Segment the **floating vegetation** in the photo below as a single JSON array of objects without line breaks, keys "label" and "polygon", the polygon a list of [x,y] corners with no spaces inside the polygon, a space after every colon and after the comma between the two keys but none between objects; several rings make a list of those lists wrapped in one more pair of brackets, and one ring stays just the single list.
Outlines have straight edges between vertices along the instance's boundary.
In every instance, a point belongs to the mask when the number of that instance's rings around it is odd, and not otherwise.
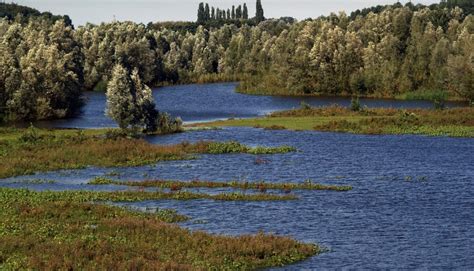
[{"label": "floating vegetation", "polygon": [[188,219],[172,210],[159,210],[151,213],[102,204],[91,203],[91,201],[110,199],[110,194],[85,192],[38,192],[26,190],[0,188],[0,270],[81,270],[88,267],[99,270],[132,270],[136,269],[149,270],[206,270],[210,267],[215,270],[258,269],[294,263],[324,251],[318,245],[300,243],[292,238],[264,234],[248,235],[233,237],[191,231],[169,223],[179,222]]},{"label": "floating vegetation", "polygon": [[73,202],[100,202],[104,201],[117,202],[135,202],[151,200],[192,200],[205,199],[223,201],[279,201],[294,200],[299,199],[294,195],[261,194],[226,193],[214,194],[196,193],[185,191],[180,191],[179,190],[172,192],[165,192],[159,191],[155,192],[135,191],[115,191],[111,192],[93,191],[77,191],[45,192],[45,195],[53,199],[60,198],[67,199]]},{"label": "floating vegetation", "polygon": [[133,181],[116,181],[109,179],[97,178],[90,181],[89,184],[98,185],[111,184],[138,187],[144,187],[167,188],[177,192],[183,188],[225,188],[248,189],[252,189],[266,192],[266,190],[280,190],[284,191],[293,190],[326,190],[343,192],[352,190],[352,186],[346,186],[326,185],[314,183],[309,179],[302,183],[279,183],[257,182],[243,182],[239,181],[223,182],[202,181],[198,180],[189,181],[159,180]]},{"label": "floating vegetation", "polygon": [[252,148],[235,141],[231,141],[227,142],[211,142],[208,147],[208,152],[211,154],[225,154],[240,153],[244,153],[256,155],[271,154],[278,154],[292,152],[296,151],[296,148],[288,146],[272,147],[264,147],[260,146]]}]

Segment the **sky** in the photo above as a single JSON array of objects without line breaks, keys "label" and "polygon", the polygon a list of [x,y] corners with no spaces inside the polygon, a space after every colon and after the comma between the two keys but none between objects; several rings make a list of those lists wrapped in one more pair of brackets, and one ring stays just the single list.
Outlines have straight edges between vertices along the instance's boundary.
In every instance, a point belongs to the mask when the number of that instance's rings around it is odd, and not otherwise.
[{"label": "sky", "polygon": [[[88,22],[97,24],[103,22],[109,22],[115,19],[122,21],[127,20],[144,23],[160,21],[195,21],[197,16],[197,9],[199,2],[206,2],[205,0],[16,0],[15,3],[22,5],[33,7],[41,11],[49,11],[54,14],[69,15],[76,26],[83,25]],[[321,15],[327,15],[332,12],[345,11],[349,14],[351,11],[380,4],[393,4],[397,0],[261,0],[265,11],[265,17],[270,18],[278,18],[284,16],[290,16],[298,19],[315,18]],[[209,5],[221,8],[229,8],[234,4],[236,6],[245,2],[249,8],[249,15],[255,14],[255,0],[208,0]],[[439,0],[412,0],[413,3],[431,4],[439,2]],[[405,3],[409,0],[401,0],[400,3]]]}]

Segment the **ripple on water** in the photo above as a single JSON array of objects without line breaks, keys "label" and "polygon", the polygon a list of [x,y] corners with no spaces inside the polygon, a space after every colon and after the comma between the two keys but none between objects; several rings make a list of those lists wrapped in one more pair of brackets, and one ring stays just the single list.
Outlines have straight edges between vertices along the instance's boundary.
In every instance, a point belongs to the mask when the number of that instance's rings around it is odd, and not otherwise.
[{"label": "ripple on water", "polygon": [[[62,171],[8,179],[2,186],[29,187],[37,189],[111,189],[107,187],[86,186],[87,181],[98,176],[109,175],[113,178],[138,180],[147,179],[163,179],[228,181],[232,179],[255,181],[262,180],[277,182],[301,182],[308,179],[327,184],[353,185],[354,190],[343,193],[324,191],[296,191],[302,200],[283,202],[219,202],[203,200],[185,202],[167,201],[150,201],[126,204],[138,208],[173,208],[193,219],[182,225],[194,230],[205,230],[213,233],[237,235],[247,233],[255,233],[261,230],[294,237],[302,241],[319,243],[329,248],[330,252],[284,269],[325,268],[387,268],[472,269],[474,265],[474,215],[472,211],[474,188],[474,143],[473,139],[414,136],[372,136],[311,132],[271,131],[247,128],[229,128],[221,130],[188,132],[177,135],[147,138],[150,142],[158,144],[170,144],[183,141],[214,140],[236,140],[245,144],[270,146],[287,145],[295,147],[300,151],[293,153],[263,156],[270,163],[258,165],[253,155],[203,155],[198,160],[165,162],[154,165],[132,168],[89,168],[81,170]],[[57,180],[54,184],[25,184],[14,183],[36,178]]]}]

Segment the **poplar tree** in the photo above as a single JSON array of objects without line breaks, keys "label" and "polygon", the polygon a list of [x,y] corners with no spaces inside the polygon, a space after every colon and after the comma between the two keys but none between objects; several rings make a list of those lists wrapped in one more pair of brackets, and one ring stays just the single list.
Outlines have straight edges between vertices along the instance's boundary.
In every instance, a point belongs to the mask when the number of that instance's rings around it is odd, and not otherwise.
[{"label": "poplar tree", "polygon": [[255,18],[257,23],[259,23],[265,20],[263,6],[262,8],[261,0],[257,0],[256,5],[256,16]]},{"label": "poplar tree", "polygon": [[201,2],[199,5],[198,9],[197,22],[197,23],[201,24],[205,22],[205,12],[204,3]]},{"label": "poplar tree", "polygon": [[236,6],[232,5],[231,15],[231,19],[234,19],[232,20],[236,19],[236,14],[235,7]]},{"label": "poplar tree", "polygon": [[204,15],[204,20],[205,22],[209,21],[211,16],[210,13],[210,8],[208,3],[205,4]]},{"label": "poplar tree", "polygon": [[235,15],[237,19],[242,19],[242,7],[243,6],[239,5],[236,10],[236,11]]},{"label": "poplar tree", "polygon": [[245,20],[249,19],[248,18],[248,9],[246,3],[244,3],[243,7],[243,11],[242,18]]}]

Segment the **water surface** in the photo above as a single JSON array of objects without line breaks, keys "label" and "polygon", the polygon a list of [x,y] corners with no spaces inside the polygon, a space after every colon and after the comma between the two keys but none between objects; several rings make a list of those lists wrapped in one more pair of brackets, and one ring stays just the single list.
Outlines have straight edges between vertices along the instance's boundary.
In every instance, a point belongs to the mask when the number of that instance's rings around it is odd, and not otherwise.
[{"label": "water surface", "polygon": [[[333,133],[278,131],[268,131],[250,128],[227,128],[222,130],[189,132],[176,135],[147,138],[151,143],[170,144],[184,141],[215,140],[236,140],[246,144],[271,146],[288,145],[296,147],[299,152],[258,157],[268,160],[267,164],[256,164],[256,156],[243,154],[229,155],[203,155],[196,160],[167,162],[154,165],[132,168],[92,168],[48,173],[14,178],[1,182],[1,186],[56,190],[73,189],[89,189],[112,190],[129,188],[108,186],[88,186],[87,181],[97,176],[105,176],[126,180],[161,179],[230,181],[237,180],[283,182],[302,182],[307,179],[326,184],[352,185],[354,189],[349,192],[340,193],[328,191],[294,191],[301,199],[297,201],[279,202],[219,202],[207,200],[189,201],[150,201],[125,204],[140,209],[173,208],[193,219],[181,225],[194,230],[203,230],[213,233],[237,235],[262,231],[291,236],[302,241],[319,243],[328,248],[329,252],[284,269],[296,270],[305,269],[374,269],[472,269],[474,265],[474,197],[474,143],[473,139],[440,137],[410,136],[371,136]],[[27,184],[25,179],[56,179],[56,184]]]},{"label": "water surface", "polygon": [[[262,116],[275,111],[291,109],[299,107],[302,101],[314,106],[326,106],[334,104],[345,106],[350,106],[350,98],[326,97],[305,97],[259,96],[240,94],[235,92],[236,83],[226,83],[222,84],[186,85],[166,87],[154,89],[153,93],[158,109],[176,116],[180,116],[185,122],[197,122],[210,121],[231,118],[246,118]],[[42,127],[71,128],[93,128],[116,127],[115,123],[104,115],[106,103],[105,93],[99,92],[84,92],[86,103],[82,110],[82,114],[74,118],[63,120],[59,120],[38,122],[37,125]],[[417,108],[432,108],[432,103],[428,101],[405,101],[385,99],[361,99],[361,104],[370,107]],[[462,103],[448,103],[447,106],[458,106]]]}]

